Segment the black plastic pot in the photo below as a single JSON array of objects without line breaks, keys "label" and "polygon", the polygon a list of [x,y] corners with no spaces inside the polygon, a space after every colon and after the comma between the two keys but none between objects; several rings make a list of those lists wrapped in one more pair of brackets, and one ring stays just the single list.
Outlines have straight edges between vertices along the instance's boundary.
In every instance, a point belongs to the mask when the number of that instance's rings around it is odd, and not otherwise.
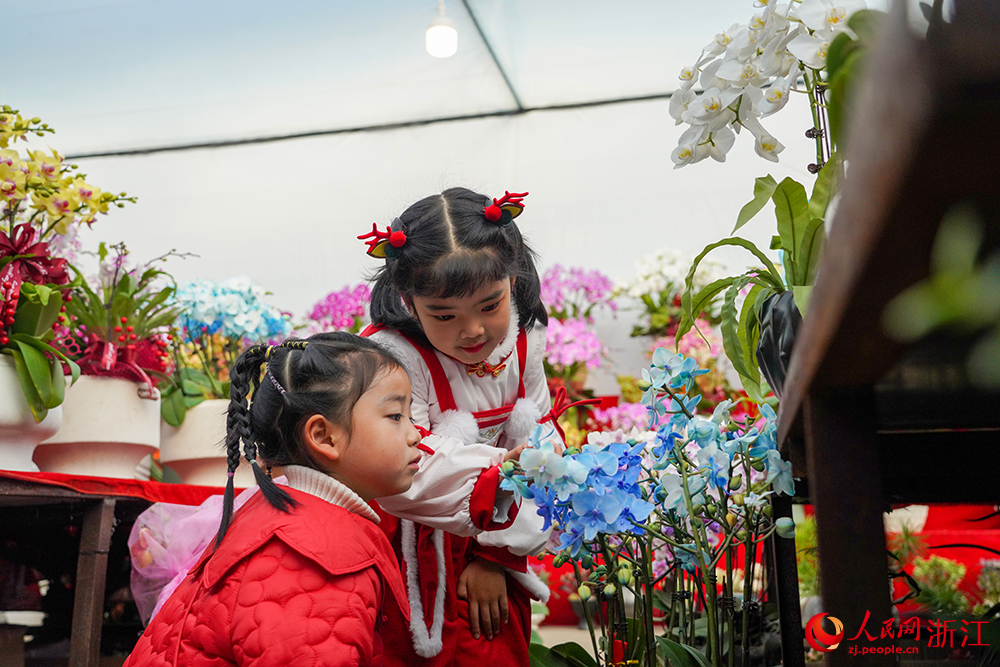
[{"label": "black plastic pot", "polygon": [[802,321],[800,313],[795,304],[792,291],[788,290],[771,296],[764,300],[758,315],[760,324],[760,335],[755,355],[762,373],[776,396],[781,397],[796,335]]}]

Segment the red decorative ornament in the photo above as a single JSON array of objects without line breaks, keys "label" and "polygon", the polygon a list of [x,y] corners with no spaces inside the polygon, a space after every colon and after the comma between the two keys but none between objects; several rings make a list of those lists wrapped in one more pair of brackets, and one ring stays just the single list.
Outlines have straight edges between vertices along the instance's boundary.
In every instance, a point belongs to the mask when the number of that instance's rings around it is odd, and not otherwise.
[{"label": "red decorative ornament", "polygon": [[[529,194],[528,192],[520,193],[512,193],[505,191],[505,196],[499,199],[494,198],[492,204],[484,209],[484,214],[487,219],[492,222],[505,225],[520,214],[524,210],[523,198]],[[509,213],[509,218],[505,218],[504,213]]]},{"label": "red decorative ornament", "polygon": [[65,259],[50,257],[48,243],[36,241],[37,231],[26,222],[14,227],[10,236],[0,230],[0,258],[13,257],[0,271],[0,284],[2,291],[0,295],[7,304],[8,313],[15,309],[20,295],[21,283],[28,282],[34,284],[67,284],[70,280]]},{"label": "red decorative ornament", "polygon": [[[371,232],[357,237],[360,240],[364,240],[368,247],[367,254],[370,256],[379,258],[396,257],[400,249],[405,245],[407,238],[405,233],[402,230],[392,231],[391,226],[387,226],[384,231],[378,230],[377,225],[373,223]],[[394,224],[399,220],[397,219]]]},{"label": "red decorative ornament", "polygon": [[393,247],[398,248],[402,247],[406,241],[406,236],[404,232],[400,231],[393,231],[389,236],[389,242]]}]

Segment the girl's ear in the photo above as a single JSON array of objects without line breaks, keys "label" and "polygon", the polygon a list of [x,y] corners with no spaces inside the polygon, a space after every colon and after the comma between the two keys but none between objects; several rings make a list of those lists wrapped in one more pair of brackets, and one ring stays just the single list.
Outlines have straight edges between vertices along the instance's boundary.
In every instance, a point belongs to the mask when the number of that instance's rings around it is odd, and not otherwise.
[{"label": "girl's ear", "polygon": [[314,414],[306,422],[304,426],[303,439],[308,451],[319,466],[328,472],[344,453],[349,440],[346,430],[341,426],[330,421],[322,415]]}]

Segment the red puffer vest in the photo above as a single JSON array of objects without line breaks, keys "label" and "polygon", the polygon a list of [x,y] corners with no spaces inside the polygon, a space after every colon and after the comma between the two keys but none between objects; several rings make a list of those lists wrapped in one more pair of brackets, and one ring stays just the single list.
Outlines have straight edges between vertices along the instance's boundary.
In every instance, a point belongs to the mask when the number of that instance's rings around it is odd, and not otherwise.
[{"label": "red puffer vest", "polygon": [[273,509],[259,493],[238,512],[218,551],[208,550],[148,626],[125,666],[213,667],[235,665],[263,667],[382,666],[382,643],[377,630],[383,621],[383,600],[408,614],[408,606],[396,558],[384,534],[374,522],[311,495],[287,489],[299,505],[288,514]]}]

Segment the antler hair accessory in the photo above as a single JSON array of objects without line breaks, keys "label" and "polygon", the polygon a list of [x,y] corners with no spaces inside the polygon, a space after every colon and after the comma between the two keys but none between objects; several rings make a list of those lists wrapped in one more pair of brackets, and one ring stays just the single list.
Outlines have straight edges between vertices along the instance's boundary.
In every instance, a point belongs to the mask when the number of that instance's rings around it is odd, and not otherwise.
[{"label": "antler hair accessory", "polygon": [[398,256],[401,248],[405,245],[407,239],[406,234],[402,231],[403,223],[399,218],[395,218],[391,225],[387,226],[384,232],[378,230],[376,223],[372,223],[372,231],[366,234],[358,236],[358,240],[364,240],[368,247],[367,254],[372,257],[383,258],[394,258]]},{"label": "antler hair accessory", "polygon": [[505,191],[505,195],[500,200],[493,198],[493,204],[484,209],[485,217],[492,222],[496,223],[501,226],[508,224],[523,211],[524,207],[523,200],[529,193],[512,193]]}]

